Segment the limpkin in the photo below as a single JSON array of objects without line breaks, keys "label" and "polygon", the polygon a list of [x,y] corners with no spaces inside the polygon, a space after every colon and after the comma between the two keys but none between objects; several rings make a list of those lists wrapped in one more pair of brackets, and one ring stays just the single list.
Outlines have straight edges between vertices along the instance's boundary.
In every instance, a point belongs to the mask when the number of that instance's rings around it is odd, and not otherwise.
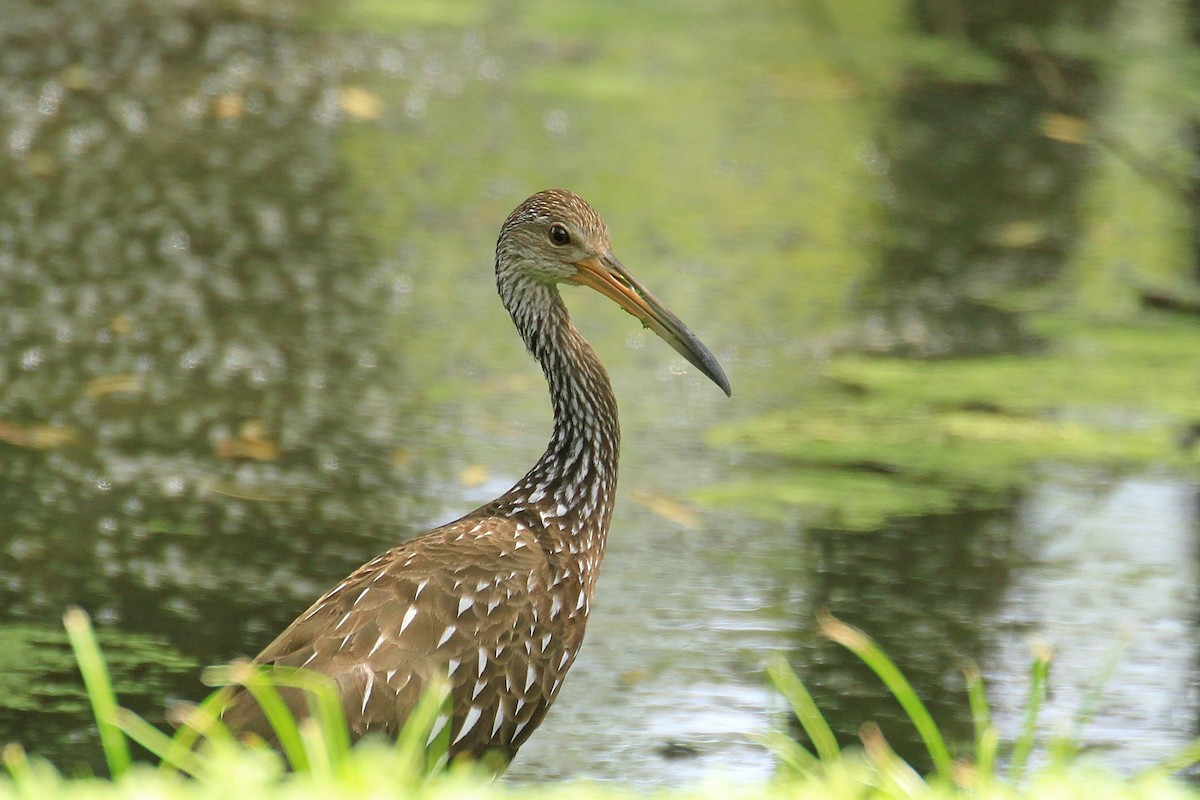
[{"label": "limpkin", "polygon": [[[507,763],[544,717],[578,652],[590,610],[614,502],[619,442],[617,407],[607,374],[587,342],[573,326],[557,287],[561,283],[590,286],[632,313],[729,395],[729,383],[714,357],[686,326],[640,285],[612,254],[606,224],[592,207],[571,192],[550,189],[527,198],[503,222],[496,249],[495,270],[499,294],[526,346],[545,374],[554,411],[553,435],[547,449],[531,470],[503,495],[459,519],[404,542],[365,564],[317,601],[254,659],[257,664],[300,667],[325,673],[335,681],[354,739],[373,733],[395,737],[426,686],[436,676],[449,676],[450,712],[440,717],[430,740],[449,724],[450,756],[480,757],[495,752]],[[253,732],[273,741],[269,725],[250,694],[241,689],[223,716],[234,732]],[[286,697],[296,714],[306,714],[302,697]]]}]

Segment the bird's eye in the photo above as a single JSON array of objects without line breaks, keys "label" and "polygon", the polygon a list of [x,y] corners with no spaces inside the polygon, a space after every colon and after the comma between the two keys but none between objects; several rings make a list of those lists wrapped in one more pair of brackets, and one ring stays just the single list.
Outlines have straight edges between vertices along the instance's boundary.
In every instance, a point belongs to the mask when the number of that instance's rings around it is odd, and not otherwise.
[{"label": "bird's eye", "polygon": [[571,240],[568,230],[562,225],[556,223],[549,228],[549,238],[552,243],[556,245],[561,246],[569,244]]}]

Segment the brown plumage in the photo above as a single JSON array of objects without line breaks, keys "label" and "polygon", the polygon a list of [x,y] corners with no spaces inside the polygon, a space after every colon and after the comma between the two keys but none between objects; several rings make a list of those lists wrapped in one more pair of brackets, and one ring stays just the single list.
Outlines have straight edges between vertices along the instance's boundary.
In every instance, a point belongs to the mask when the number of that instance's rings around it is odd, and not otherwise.
[{"label": "brown plumage", "polygon": [[[529,351],[543,367],[554,410],[554,433],[545,453],[533,468],[504,495],[459,519],[403,543],[364,565],[310,607],[254,659],[259,664],[308,668],[330,675],[339,690],[354,739],[372,732],[394,737],[432,677],[450,677],[451,715],[440,718],[436,733],[449,724],[450,754],[480,757],[491,752],[510,760],[544,717],[581,645],[603,553],[616,487],[619,439],[616,403],[606,373],[588,344],[571,324],[556,284],[567,282],[592,286],[636,316],[729,394],[728,382],[714,358],[684,325],[643,289],[611,254],[606,224],[585,201],[564,190],[536,193],[516,208],[503,224],[495,252],[498,291]],[[223,716],[234,732],[253,732],[273,741],[269,726],[249,692],[239,691]],[[295,713],[306,713],[301,698],[285,694]]]}]

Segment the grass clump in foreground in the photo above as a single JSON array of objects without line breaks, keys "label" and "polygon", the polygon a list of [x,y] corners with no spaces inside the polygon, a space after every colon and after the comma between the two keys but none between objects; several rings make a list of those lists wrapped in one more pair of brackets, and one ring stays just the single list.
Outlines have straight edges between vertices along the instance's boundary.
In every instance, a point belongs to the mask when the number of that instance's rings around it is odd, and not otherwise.
[{"label": "grass clump in foreground", "polygon": [[[187,712],[178,733],[168,736],[118,704],[87,615],[72,608],[64,619],[94,712],[111,778],[67,778],[43,760],[29,758],[17,744],[2,750],[8,778],[0,777],[0,800],[11,798],[157,798],[185,800],[211,798],[481,798],[617,798],[641,796],[633,788],[587,784],[510,785],[492,781],[491,773],[472,763],[446,764],[448,725],[432,740],[428,737],[449,699],[445,686],[427,693],[395,744],[375,739],[351,748],[343,713],[329,679],[302,670],[265,672],[245,664],[208,672],[206,677],[219,686],[244,685],[261,702],[280,742],[282,757],[264,743],[237,742],[218,717],[230,689],[223,688]],[[1031,772],[1027,768],[1036,742],[1036,722],[1046,691],[1050,658],[1047,651],[1034,655],[1025,720],[1001,767],[1001,746],[978,670],[967,670],[968,694],[976,729],[971,753],[954,757],[926,708],[898,668],[864,633],[824,614],[820,619],[823,633],[860,657],[895,695],[920,734],[934,766],[932,775],[922,776],[893,752],[877,727],[868,722],[861,730],[862,747],[843,751],[803,683],[781,658],[767,669],[769,677],[788,702],[813,745],[809,750],[781,731],[762,738],[779,762],[777,778],[762,786],[710,783],[687,789],[654,793],[665,798],[962,798],[1200,798],[1200,792],[1171,778],[1172,773],[1200,761],[1200,740],[1170,760],[1130,778],[1080,763],[1078,734],[1048,743],[1044,765]],[[310,717],[297,723],[284,704],[278,689],[302,689],[309,703]],[[129,742],[136,742],[159,758],[158,766],[133,761]],[[211,745],[198,751],[194,745],[203,735]]]}]

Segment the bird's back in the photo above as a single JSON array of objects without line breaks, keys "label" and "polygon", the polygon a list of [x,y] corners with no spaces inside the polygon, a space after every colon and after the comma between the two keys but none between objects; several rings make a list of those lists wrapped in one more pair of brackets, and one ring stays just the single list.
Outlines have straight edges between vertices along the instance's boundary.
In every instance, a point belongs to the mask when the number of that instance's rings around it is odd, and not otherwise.
[{"label": "bird's back", "polygon": [[[554,536],[536,519],[493,516],[483,510],[422,535],[368,562],[309,608],[254,659],[257,664],[307,668],[323,673],[334,680],[355,740],[372,732],[394,738],[430,681],[439,676],[450,680],[451,717],[438,719],[438,729],[449,723],[450,754],[477,757],[495,751],[509,760],[544,716],[581,644],[590,600],[590,584],[553,545]],[[242,689],[229,706],[222,720],[236,733],[253,732],[273,742],[274,735],[252,695]],[[283,693],[296,716],[308,713],[300,692]]]}]

